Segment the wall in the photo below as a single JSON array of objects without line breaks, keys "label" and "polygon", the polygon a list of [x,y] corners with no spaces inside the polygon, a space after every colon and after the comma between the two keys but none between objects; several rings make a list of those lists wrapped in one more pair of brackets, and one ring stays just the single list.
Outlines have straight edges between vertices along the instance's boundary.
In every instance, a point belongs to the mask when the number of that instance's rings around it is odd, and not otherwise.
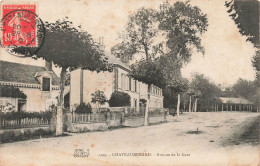
[{"label": "wall", "polygon": [[[91,102],[91,94],[98,90],[100,90],[104,92],[105,96],[109,99],[113,91],[113,85],[114,79],[113,72],[102,72],[96,73],[98,72],[92,72],[88,70],[84,70],[83,73],[83,102],[92,104],[92,108],[96,108],[96,104],[92,103]],[[74,106],[80,104],[80,69],[78,69],[71,72],[71,88],[70,95],[71,93],[70,100],[70,105]],[[107,103],[102,107],[108,107],[108,103]]]},{"label": "wall", "polygon": [[[56,100],[55,98],[58,94],[59,91],[57,90],[53,90],[50,92],[44,92],[39,89],[33,88],[29,88],[19,87],[20,90],[27,95],[26,102],[23,107],[22,110],[23,110],[31,112],[35,112],[44,111],[49,108],[49,103],[48,101],[52,99]],[[18,100],[20,99],[15,98],[11,98],[1,97],[0,100],[2,100],[4,106],[6,103],[10,103],[15,106],[15,111],[18,111]]]},{"label": "wall", "polygon": [[71,72],[70,89],[71,87],[70,92],[70,103],[71,107],[75,107],[74,104],[79,104],[80,102],[80,70],[78,69],[79,70],[75,70]]},{"label": "wall", "polygon": [[[98,73],[85,70],[83,72],[83,102],[87,103],[91,103],[93,109],[97,106],[91,102],[91,94],[98,90],[100,90],[104,92],[108,100],[110,99],[111,95],[114,91],[115,86],[119,91],[124,92],[130,95],[131,99],[131,107],[139,107],[140,98],[147,99],[147,92],[148,86],[145,84],[135,80],[131,77],[131,88],[129,85],[129,80],[128,71],[119,67],[115,67],[117,70],[115,74],[115,70],[112,72],[102,72]],[[76,105],[80,104],[80,68],[71,72],[71,79],[70,104],[75,110]],[[163,96],[160,94],[155,94],[151,93],[150,107],[154,107],[161,108],[163,107]],[[107,103],[101,107],[109,107],[108,103]],[[119,83],[116,87],[114,83]],[[117,78],[119,80],[114,80]],[[117,74],[117,77],[114,75]]]},{"label": "wall", "polygon": [[[118,68],[118,91],[124,92],[130,95],[131,99],[131,107],[135,107],[135,99],[137,104],[136,107],[139,107],[140,99],[140,83],[141,82],[137,81],[132,78],[131,79],[131,88],[130,90],[129,83],[128,71],[124,70],[125,69]],[[136,85],[136,88],[135,90],[135,85]],[[135,80],[136,82],[136,84],[135,84]]]},{"label": "wall", "polygon": [[[153,90],[152,88],[151,88],[150,93],[150,98],[149,107],[152,108],[163,108],[163,98],[161,88],[160,90],[161,92],[156,94]],[[148,85],[143,83],[140,83],[140,98],[148,100],[147,99],[147,93]],[[152,85],[151,87],[154,87],[156,86]]]},{"label": "wall", "polygon": [[45,92],[40,90],[41,89],[27,88],[20,87],[19,89],[24,92],[27,96],[26,103],[26,111],[31,111],[29,112],[36,111],[34,112],[44,111],[48,109],[49,108],[49,104],[48,100],[51,99],[55,99],[58,95],[59,90],[53,90],[49,92]]}]

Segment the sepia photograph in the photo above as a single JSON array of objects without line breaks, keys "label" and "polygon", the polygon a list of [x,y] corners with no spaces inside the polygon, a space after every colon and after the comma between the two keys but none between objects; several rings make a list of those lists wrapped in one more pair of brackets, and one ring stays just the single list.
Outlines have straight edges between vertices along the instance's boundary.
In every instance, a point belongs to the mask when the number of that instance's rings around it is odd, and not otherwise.
[{"label": "sepia photograph", "polygon": [[207,166],[260,166],[260,161],[260,30],[260,0],[254,0],[0,0],[1,31],[0,36],[0,166]]}]

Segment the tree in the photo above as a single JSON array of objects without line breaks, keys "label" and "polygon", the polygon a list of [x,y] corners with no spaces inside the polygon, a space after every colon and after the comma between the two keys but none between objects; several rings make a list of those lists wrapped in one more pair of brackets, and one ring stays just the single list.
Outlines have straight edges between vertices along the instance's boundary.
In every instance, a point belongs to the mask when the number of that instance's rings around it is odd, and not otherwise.
[{"label": "tree", "polygon": [[112,107],[119,107],[130,106],[131,104],[131,98],[129,94],[123,92],[115,91],[117,92],[113,92],[109,100],[109,106]]},{"label": "tree", "polygon": [[[85,69],[98,72],[103,71],[111,71],[111,67],[107,63],[107,59],[103,53],[100,49],[98,44],[94,41],[89,33],[80,30],[81,27],[75,28],[72,22],[66,17],[65,19],[59,20],[53,23],[45,22],[46,29],[46,33],[45,40],[43,47],[34,55],[29,54],[28,56],[38,59],[38,58],[42,58],[48,61],[52,61],[56,66],[61,68],[60,79],[60,92],[58,100],[57,119],[56,131],[56,135],[62,135],[62,122],[63,102],[64,104],[63,97],[64,89],[66,73],[68,69],[72,70],[78,68]],[[27,53],[23,48],[19,48],[13,51],[20,53]]]},{"label": "tree", "polygon": [[[155,42],[156,41],[154,41],[158,33],[158,28],[156,27],[156,23],[155,23],[157,18],[156,11],[151,9],[149,9],[141,8],[134,13],[129,16],[126,28],[124,32],[120,34],[119,38],[121,39],[121,43],[118,44],[114,46],[111,50],[112,54],[118,57],[123,61],[127,60],[125,59],[132,60],[133,56],[137,54],[142,57],[144,55],[144,59],[151,59],[154,52],[153,46]],[[129,57],[125,58],[125,56]]]},{"label": "tree", "polygon": [[[206,30],[207,24],[207,20],[206,15],[202,14],[199,8],[193,7],[188,3],[177,2],[172,6],[167,1],[160,6],[160,11],[155,11],[151,9],[146,9],[142,8],[135,13],[131,15],[127,25],[126,32],[122,35],[125,40],[120,44],[115,46],[111,53],[116,52],[115,56],[119,56],[122,54],[127,52],[131,58],[132,59],[134,55],[142,56],[142,60],[131,67],[132,71],[129,75],[136,79],[145,83],[148,84],[148,97],[144,124],[148,125],[148,114],[149,100],[150,96],[149,92],[151,84],[154,84],[160,87],[164,87],[175,78],[175,71],[170,67],[172,66],[180,68],[184,62],[188,62],[191,55],[192,49],[195,46],[198,50],[203,52],[200,42],[200,35]],[[162,60],[168,63],[162,63],[159,57],[163,57]],[[165,40],[160,40],[161,37],[165,37]],[[121,51],[115,51],[117,47]],[[171,87],[178,87],[175,85]],[[167,81],[168,77],[170,81]]]},{"label": "tree", "polygon": [[169,67],[164,69],[164,75],[166,82],[166,86],[170,89],[171,93],[176,94],[176,93],[178,94],[177,101],[177,116],[179,116],[181,101],[181,94],[186,91],[187,91],[188,87],[188,80],[184,78],[181,76],[180,67],[179,68],[176,64],[174,70],[168,70],[173,68],[171,67],[170,69]]},{"label": "tree", "polygon": [[164,73],[166,80],[166,85],[173,91],[178,94],[177,111],[177,116],[180,108],[180,93],[184,92],[188,89],[187,85],[188,81],[182,78],[180,70],[182,68],[183,64],[189,62],[194,47],[200,52],[204,53],[203,47],[201,45],[201,36],[206,30],[208,25],[206,15],[202,13],[198,7],[189,5],[189,2],[177,2],[172,5],[167,1],[160,5],[160,10],[158,15],[159,21],[159,29],[163,31],[166,37],[166,42],[165,44],[167,49],[161,50],[159,51],[167,58],[163,57],[164,68]]},{"label": "tree", "polygon": [[207,29],[208,23],[206,14],[203,14],[200,9],[196,6],[190,6],[189,1],[185,2],[177,2],[172,5],[167,1],[160,5],[159,18],[159,29],[164,31],[166,38],[166,42],[167,52],[163,53],[171,57],[176,60],[183,62],[188,62],[192,54],[192,50],[194,47],[200,52],[204,53],[204,49],[201,45],[201,36]]},{"label": "tree", "polygon": [[91,94],[92,98],[91,102],[97,104],[97,108],[99,109],[101,105],[103,105],[108,101],[103,91],[97,90],[96,92]]},{"label": "tree", "polygon": [[201,111],[205,111],[211,107],[210,104],[211,103],[215,103],[215,99],[219,97],[220,97],[221,91],[221,90],[215,83],[211,82],[209,78],[206,77],[202,74],[196,74],[194,75],[190,85],[191,89],[193,89],[192,95],[196,98],[199,97],[201,98],[198,103],[200,105],[200,109]]},{"label": "tree", "polygon": [[229,16],[233,19],[239,30],[240,34],[248,37],[247,39],[257,46],[258,44],[259,46],[259,10],[260,2],[257,0],[230,0],[225,2],[225,6],[228,8],[227,12],[231,14]]},{"label": "tree", "polygon": [[157,62],[152,60],[153,59],[148,59],[143,61],[142,61],[131,66],[131,71],[129,75],[138,80],[147,84],[148,84],[147,95],[147,99],[145,111],[145,115],[144,124],[145,126],[148,125],[148,115],[149,107],[150,93],[151,85],[153,84],[159,87],[161,87],[164,78],[162,72],[159,67],[160,67]]},{"label": "tree", "polygon": [[127,55],[132,59],[134,55],[137,55],[143,59],[143,61],[131,66],[132,72],[131,70],[130,75],[137,80],[141,81],[148,84],[148,93],[146,106],[144,126],[148,124],[148,115],[150,94],[149,93],[151,85],[157,83],[154,76],[154,72],[158,74],[158,66],[154,63],[152,59],[154,58],[155,52],[155,39],[157,35],[158,29],[156,26],[156,11],[149,9],[141,8],[136,12],[129,16],[129,18],[126,29],[125,33],[120,36],[123,40],[119,46],[121,46],[119,54]]},{"label": "tree", "polygon": [[[228,8],[227,12],[231,14],[229,16],[233,19],[239,30],[240,34],[246,36],[248,41],[251,41],[257,49],[253,58],[252,61],[253,66],[256,70],[256,79],[259,85],[260,81],[260,52],[259,47],[260,49],[259,40],[259,27],[260,29],[259,20],[260,15],[259,17],[260,10],[259,12],[260,2],[257,0],[230,0],[225,2],[225,6]],[[256,97],[260,98],[260,94]],[[260,91],[260,88],[257,90]]]},{"label": "tree", "polygon": [[256,85],[254,81],[250,81],[239,78],[236,83],[232,86],[232,90],[236,96],[245,98],[250,101],[254,102],[255,97],[257,89]]}]

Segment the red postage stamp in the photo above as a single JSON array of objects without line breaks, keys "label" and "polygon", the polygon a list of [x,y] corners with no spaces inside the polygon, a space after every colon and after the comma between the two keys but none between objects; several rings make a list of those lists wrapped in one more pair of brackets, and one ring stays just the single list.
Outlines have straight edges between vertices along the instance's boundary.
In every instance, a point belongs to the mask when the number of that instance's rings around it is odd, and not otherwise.
[{"label": "red postage stamp", "polygon": [[18,46],[35,47],[37,46],[37,42],[36,38],[37,28],[36,21],[37,17],[35,13],[36,13],[36,5],[3,5],[2,10],[2,46],[6,47],[11,46]]}]

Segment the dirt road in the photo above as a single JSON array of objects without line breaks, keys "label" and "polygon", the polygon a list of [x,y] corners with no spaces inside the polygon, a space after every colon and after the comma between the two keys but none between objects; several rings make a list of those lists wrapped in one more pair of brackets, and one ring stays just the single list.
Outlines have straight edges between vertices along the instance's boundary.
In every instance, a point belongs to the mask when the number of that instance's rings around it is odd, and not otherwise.
[{"label": "dirt road", "polygon": [[259,162],[259,114],[255,113],[229,112],[211,112],[209,113],[192,113],[191,115],[187,113],[182,114],[179,118],[175,117],[168,117],[169,122],[167,123],[136,128],[126,128],[103,132],[99,132],[75,134],[71,136],[58,138],[51,138],[34,140],[5,144],[1,145],[0,153],[1,159],[0,166],[7,166],[58,165],[148,165],[214,165],[218,166],[223,165],[257,165]]}]

